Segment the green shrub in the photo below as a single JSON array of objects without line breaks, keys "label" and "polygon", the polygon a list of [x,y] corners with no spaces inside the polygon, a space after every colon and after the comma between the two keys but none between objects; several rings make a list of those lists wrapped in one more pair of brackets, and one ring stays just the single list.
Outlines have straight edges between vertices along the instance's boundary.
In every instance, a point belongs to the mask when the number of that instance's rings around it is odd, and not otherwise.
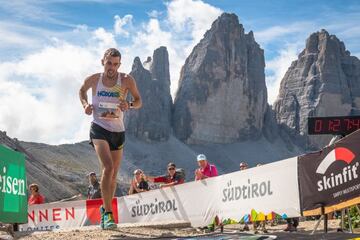
[{"label": "green shrub", "polygon": [[[358,228],[360,228],[360,214],[356,206],[354,206],[349,209],[349,210],[351,221],[352,227],[353,229]],[[349,222],[348,215],[345,215],[344,218],[344,226],[345,228],[349,228]]]}]

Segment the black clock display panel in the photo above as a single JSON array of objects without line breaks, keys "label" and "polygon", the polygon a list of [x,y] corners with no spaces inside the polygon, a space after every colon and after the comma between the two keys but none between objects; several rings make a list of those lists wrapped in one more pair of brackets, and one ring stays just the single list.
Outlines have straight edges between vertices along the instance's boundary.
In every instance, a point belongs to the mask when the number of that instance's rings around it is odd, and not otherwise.
[{"label": "black clock display panel", "polygon": [[360,128],[360,116],[337,116],[333,117],[309,117],[308,120],[308,134],[312,135],[319,134],[345,135],[350,134],[350,133],[355,131]]}]

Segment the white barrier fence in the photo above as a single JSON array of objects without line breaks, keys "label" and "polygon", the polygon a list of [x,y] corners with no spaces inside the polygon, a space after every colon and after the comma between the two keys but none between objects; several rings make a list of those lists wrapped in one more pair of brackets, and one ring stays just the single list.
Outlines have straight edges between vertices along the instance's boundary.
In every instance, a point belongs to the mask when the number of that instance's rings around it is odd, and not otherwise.
[{"label": "white barrier fence", "polygon": [[[193,227],[203,226],[210,223],[216,215],[222,218],[230,218],[239,220],[253,210],[265,215],[273,212],[286,217],[295,217],[300,216],[299,190],[298,183],[297,157],[292,158],[248,169],[244,171],[239,171],[200,181],[186,183],[169,188],[160,189],[133,195],[117,198],[117,202],[113,202],[113,207],[118,223],[131,223],[165,221],[182,220],[190,222]],[[51,227],[56,229],[96,224],[100,216],[98,211],[101,201],[88,200],[60,203],[46,204],[29,206],[29,212],[28,223],[20,225],[20,231],[33,230],[45,230]]]}]

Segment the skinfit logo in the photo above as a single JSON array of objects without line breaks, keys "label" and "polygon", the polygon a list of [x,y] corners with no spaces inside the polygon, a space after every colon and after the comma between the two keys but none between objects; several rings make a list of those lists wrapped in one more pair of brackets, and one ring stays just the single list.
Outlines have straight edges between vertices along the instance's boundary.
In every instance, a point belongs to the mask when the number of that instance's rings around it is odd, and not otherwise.
[{"label": "skinfit logo", "polygon": [[[348,182],[358,178],[358,173],[359,161],[351,165],[351,162],[355,159],[355,155],[352,151],[347,148],[343,147],[338,147],[329,152],[317,168],[316,173],[324,175],[321,180],[317,181],[318,192],[330,189]],[[336,174],[332,173],[325,175],[326,171],[333,163],[339,161],[343,161],[348,165],[343,168],[342,172]]]}]

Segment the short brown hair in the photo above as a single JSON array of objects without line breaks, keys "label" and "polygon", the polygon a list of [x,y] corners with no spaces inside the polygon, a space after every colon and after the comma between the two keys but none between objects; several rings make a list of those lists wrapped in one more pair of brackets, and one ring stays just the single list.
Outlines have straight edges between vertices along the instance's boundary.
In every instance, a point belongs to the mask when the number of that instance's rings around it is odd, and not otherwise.
[{"label": "short brown hair", "polygon": [[104,54],[103,59],[105,59],[110,56],[113,57],[119,57],[121,60],[121,53],[119,52],[120,51],[114,48],[110,48],[106,50]]},{"label": "short brown hair", "polygon": [[31,188],[35,188],[35,191],[38,192],[39,191],[39,187],[38,184],[34,183],[33,183],[29,185],[29,189],[31,190]]}]

